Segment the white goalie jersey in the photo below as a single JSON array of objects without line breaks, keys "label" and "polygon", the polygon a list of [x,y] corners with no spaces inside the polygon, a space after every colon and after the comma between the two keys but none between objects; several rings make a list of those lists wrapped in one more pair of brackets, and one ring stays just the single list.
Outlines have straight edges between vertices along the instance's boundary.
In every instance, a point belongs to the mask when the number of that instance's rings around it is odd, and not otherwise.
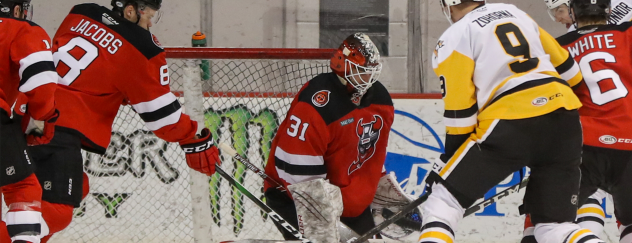
[{"label": "white goalie jersey", "polygon": [[520,119],[543,115],[560,108],[565,108],[570,110],[579,108],[581,104],[568,85],[578,83],[582,78],[577,64],[565,49],[560,46],[555,39],[537,25],[527,14],[510,4],[486,4],[472,11],[450,27],[439,39],[433,55],[433,67],[441,82],[445,106],[444,121],[448,135],[464,135],[474,131],[477,121],[499,119]]}]

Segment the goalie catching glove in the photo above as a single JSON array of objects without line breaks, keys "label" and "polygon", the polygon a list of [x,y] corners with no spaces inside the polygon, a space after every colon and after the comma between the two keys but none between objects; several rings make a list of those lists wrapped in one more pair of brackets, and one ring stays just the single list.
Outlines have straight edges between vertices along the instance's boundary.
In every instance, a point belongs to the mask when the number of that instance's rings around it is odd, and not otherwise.
[{"label": "goalie catching glove", "polygon": [[184,151],[186,156],[186,160],[189,167],[197,171],[205,174],[209,176],[213,175],[215,172],[215,166],[221,164],[218,150],[214,143],[210,130],[208,128],[204,128],[199,136],[196,136],[196,138],[180,142],[180,146]]},{"label": "goalie catching glove", "polygon": [[30,146],[42,145],[47,144],[53,139],[55,130],[55,124],[60,114],[58,110],[54,109],[49,115],[42,120],[34,120],[27,112],[22,119],[22,129],[27,136],[26,137],[27,144]]}]

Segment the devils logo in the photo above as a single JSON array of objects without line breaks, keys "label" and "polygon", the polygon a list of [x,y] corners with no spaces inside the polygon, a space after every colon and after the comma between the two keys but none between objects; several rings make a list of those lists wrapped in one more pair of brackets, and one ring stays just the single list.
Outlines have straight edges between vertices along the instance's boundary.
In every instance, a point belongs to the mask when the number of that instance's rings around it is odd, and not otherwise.
[{"label": "devils logo", "polygon": [[383,126],[384,125],[382,117],[378,115],[374,115],[374,120],[368,123],[362,123],[364,119],[360,119],[357,124],[356,131],[359,138],[358,147],[358,154],[357,158],[350,166],[348,170],[349,175],[355,171],[361,168],[365,162],[369,160],[375,153],[376,149],[375,146],[380,136],[380,133]]}]

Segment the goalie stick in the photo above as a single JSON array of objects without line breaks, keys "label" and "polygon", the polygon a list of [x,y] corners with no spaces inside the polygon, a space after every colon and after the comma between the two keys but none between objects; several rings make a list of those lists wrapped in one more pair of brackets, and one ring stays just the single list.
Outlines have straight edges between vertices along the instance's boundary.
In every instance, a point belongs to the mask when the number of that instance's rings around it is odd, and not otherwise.
[{"label": "goalie stick", "polygon": [[268,206],[255,196],[240,183],[234,178],[228,174],[218,165],[216,165],[216,171],[233,186],[237,188],[240,192],[248,197],[252,201],[261,209],[267,213],[270,217],[274,221],[283,226],[284,229],[299,239],[302,243],[313,243],[308,239],[304,238],[302,234],[285,220],[278,214]]},{"label": "goalie stick", "polygon": [[[406,206],[400,211],[396,213],[391,217],[385,220],[381,223],[360,237],[360,238],[347,240],[347,243],[360,242],[360,243],[365,242],[379,232],[388,226],[394,223],[402,218],[409,212],[420,205],[428,199],[430,193],[426,193]],[[470,215],[485,207],[490,205],[498,200],[516,192],[521,188],[525,187],[528,182],[529,178],[527,178],[520,183],[508,188],[486,200],[469,208],[465,211],[464,216]]]},{"label": "goalie stick", "polygon": [[234,159],[238,161],[265,180],[275,187],[277,189],[283,192],[287,191],[286,190],[284,186],[279,183],[275,180],[271,178],[263,171],[253,164],[251,163],[245,158],[238,154],[236,150],[234,149],[229,145],[225,143],[220,143],[219,148],[223,151],[227,153]]},{"label": "goalie stick", "polygon": [[[263,171],[243,157],[237,153],[238,152],[229,145],[225,143],[220,143],[218,147],[223,151],[230,155],[234,159],[238,161],[265,180],[282,192],[286,192],[285,187],[272,178],[271,178]],[[360,235],[354,231],[342,222],[338,222],[338,226],[339,232],[341,239],[351,239],[355,238]],[[316,209],[313,210],[317,211]]]},{"label": "goalie stick", "polygon": [[[509,195],[517,192],[528,184],[529,178],[526,178],[521,182],[508,188],[493,196],[467,209],[464,214],[464,217],[471,215],[484,208],[492,204],[497,202],[501,199]],[[422,222],[414,220],[407,218],[403,218],[395,222],[395,224],[403,228],[409,229],[417,231],[421,230]],[[387,208],[383,208],[382,211],[382,215],[384,218],[388,218],[392,217],[395,213]]]}]

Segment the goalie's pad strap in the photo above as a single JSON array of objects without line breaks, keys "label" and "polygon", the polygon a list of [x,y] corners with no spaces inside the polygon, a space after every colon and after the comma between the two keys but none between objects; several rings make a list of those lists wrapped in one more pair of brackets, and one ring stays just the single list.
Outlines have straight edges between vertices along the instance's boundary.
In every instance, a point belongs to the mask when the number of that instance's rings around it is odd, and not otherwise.
[{"label": "goalie's pad strap", "polygon": [[338,228],[338,223],[343,210],[342,196],[339,188],[329,183],[322,179],[312,180],[288,186],[288,188],[292,194],[296,206],[299,229],[304,235],[307,238],[317,242],[338,243],[340,239]]}]

